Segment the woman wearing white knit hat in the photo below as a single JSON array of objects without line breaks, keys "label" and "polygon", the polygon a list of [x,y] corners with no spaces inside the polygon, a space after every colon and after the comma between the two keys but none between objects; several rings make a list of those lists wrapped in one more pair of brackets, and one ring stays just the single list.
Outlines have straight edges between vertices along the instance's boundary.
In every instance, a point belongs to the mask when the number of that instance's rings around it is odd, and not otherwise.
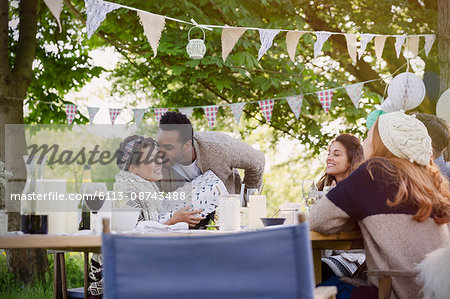
[{"label": "woman wearing white knit hat", "polygon": [[[318,201],[311,211],[310,218],[311,229],[327,234],[354,229],[356,222],[362,230],[366,252],[368,270],[411,270],[430,252],[449,244],[449,231],[446,223],[450,222],[450,194],[448,181],[444,179],[432,159],[431,140],[424,125],[414,117],[399,111],[381,115],[370,130],[363,145],[366,161],[346,179],[341,182],[323,198]],[[392,279],[392,289],[391,298],[419,298],[420,287],[413,278],[401,277]],[[352,290],[352,298],[370,298],[377,294],[377,278],[369,277],[369,287],[357,287]]]}]

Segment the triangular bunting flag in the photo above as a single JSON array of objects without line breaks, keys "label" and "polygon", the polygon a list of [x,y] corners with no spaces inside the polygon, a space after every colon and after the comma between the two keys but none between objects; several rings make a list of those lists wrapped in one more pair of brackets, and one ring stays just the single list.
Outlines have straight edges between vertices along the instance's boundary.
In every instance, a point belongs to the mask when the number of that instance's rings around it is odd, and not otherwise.
[{"label": "triangular bunting flag", "polygon": [[90,123],[91,124],[92,124],[95,116],[99,110],[99,107],[87,107],[89,115]]},{"label": "triangular bunting flag", "polygon": [[219,106],[215,105],[210,105],[212,106],[204,106],[203,108],[209,125],[211,129],[213,129],[217,115],[218,109]]},{"label": "triangular bunting flag", "polygon": [[345,34],[345,36],[347,43],[347,47],[349,55],[352,60],[352,61],[356,63],[357,59],[357,38],[356,34]]},{"label": "triangular bunting flag", "polygon": [[302,95],[297,95],[295,96],[291,96],[286,98],[288,103],[296,118],[297,119],[298,119],[300,114],[302,105],[303,97]]},{"label": "triangular bunting flag", "polygon": [[145,113],[145,109],[133,109],[133,113],[135,124],[136,122],[137,127],[139,127],[143,119],[143,117]]},{"label": "triangular bunting flag", "polygon": [[60,16],[63,6],[63,0],[44,0],[45,3],[53,15],[56,19],[60,30],[60,32],[62,32],[62,28],[60,20]]},{"label": "triangular bunting flag", "polygon": [[405,41],[406,37],[406,36],[401,35],[403,36],[396,36],[395,48],[396,52],[397,58],[399,58],[401,52],[401,48]]},{"label": "triangular bunting flag", "polygon": [[77,112],[77,106],[72,104],[67,104],[65,105],[67,120],[69,125],[71,125],[72,124],[74,119]]},{"label": "triangular bunting flag", "polygon": [[324,90],[326,91],[322,91],[316,92],[316,93],[322,106],[327,114],[331,105],[332,100],[333,90]]},{"label": "triangular bunting flag", "polygon": [[353,103],[356,108],[359,108],[359,101],[361,97],[361,94],[363,89],[364,83],[356,83],[358,84],[348,85],[350,86],[345,86],[345,90],[346,90]]},{"label": "triangular bunting flag", "polygon": [[409,51],[411,51],[414,56],[414,57],[418,55],[419,47],[419,40],[420,36],[411,36],[407,38],[407,47]]},{"label": "triangular bunting flag", "polygon": [[432,35],[425,35],[425,53],[427,57],[432,47],[436,37],[434,34],[430,34]]},{"label": "triangular bunting flag", "polygon": [[314,45],[314,58],[316,58],[319,54],[322,49],[324,42],[328,39],[331,34],[332,33],[326,32],[315,32],[317,39]]},{"label": "triangular bunting flag", "polygon": [[365,51],[368,43],[373,39],[374,35],[375,34],[361,34],[361,42],[359,54],[359,58],[360,60]]},{"label": "triangular bunting flag", "polygon": [[240,120],[243,110],[244,107],[246,103],[233,103],[235,104],[231,104],[230,107],[234,116],[235,116],[237,123],[238,127],[239,126]]},{"label": "triangular bunting flag", "polygon": [[121,112],[121,108],[107,108],[109,109],[109,113],[112,126],[113,125],[114,125],[116,119],[120,113]]},{"label": "triangular bunting flag", "polygon": [[384,47],[384,46],[387,36],[380,35],[382,36],[376,36],[375,39],[375,51],[377,59],[377,60],[381,59]]},{"label": "triangular bunting flag", "polygon": [[272,99],[268,100],[258,101],[258,103],[265,118],[268,123],[269,123],[271,119],[272,113],[274,106],[274,101],[275,100]]},{"label": "triangular bunting flag", "polygon": [[159,41],[161,37],[162,30],[164,29],[165,23],[165,17],[153,13],[145,12],[138,11],[137,13],[140,19],[140,22],[144,30],[144,32],[149,42],[154,53],[155,58],[157,54],[157,49],[159,45]]},{"label": "triangular bunting flag", "polygon": [[157,124],[159,125],[160,120],[163,115],[168,111],[168,108],[154,108],[155,116],[156,116]]},{"label": "triangular bunting flag", "polygon": [[222,31],[222,35],[221,39],[222,43],[222,56],[224,63],[229,54],[230,54],[236,43],[242,35],[246,30],[246,28],[240,27],[224,27]]},{"label": "triangular bunting flag", "polygon": [[193,107],[185,107],[181,108],[178,108],[178,111],[183,114],[186,115],[187,118],[190,118],[192,114],[193,110]]},{"label": "triangular bunting flag", "polygon": [[112,11],[116,9],[120,8],[120,6],[116,4],[99,0],[85,0],[87,18],[86,22],[87,32],[88,39],[95,33],[101,22],[105,19],[107,14]]},{"label": "triangular bunting flag", "polygon": [[286,36],[286,43],[287,51],[292,62],[295,62],[295,55],[297,47],[298,41],[299,43],[299,39],[304,33],[305,32],[293,31],[289,31]]},{"label": "triangular bunting flag", "polygon": [[258,53],[258,60],[262,59],[261,58],[273,44],[273,40],[275,37],[280,31],[281,30],[267,29],[258,29],[259,31],[260,36],[261,46]]}]

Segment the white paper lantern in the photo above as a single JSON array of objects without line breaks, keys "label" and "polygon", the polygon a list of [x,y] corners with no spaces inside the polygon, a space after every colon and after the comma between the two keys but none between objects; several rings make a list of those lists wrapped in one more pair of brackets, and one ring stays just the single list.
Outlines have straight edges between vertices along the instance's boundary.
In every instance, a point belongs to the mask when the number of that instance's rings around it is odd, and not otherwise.
[{"label": "white paper lantern", "polygon": [[450,88],[449,88],[441,95],[436,106],[436,115],[444,119],[448,123],[450,124]]},{"label": "white paper lantern", "polygon": [[403,110],[410,110],[415,108],[420,105],[424,98],[426,92],[425,85],[421,79],[415,75],[406,71],[405,73],[400,74],[393,78],[388,87],[388,97],[392,103],[392,107],[398,107]]},{"label": "white paper lantern", "polygon": [[[188,35],[188,45],[186,46],[186,50],[188,54],[191,59],[202,59],[205,53],[206,53],[205,38],[205,34],[204,30],[200,27],[193,27],[189,30]],[[203,33],[203,39],[190,39],[190,33],[193,28],[199,28]]]},{"label": "white paper lantern", "polygon": [[384,111],[388,113],[402,110],[402,109],[404,110],[401,102],[400,101],[396,102],[391,101],[391,100],[388,96],[381,105],[382,112],[383,111]]}]

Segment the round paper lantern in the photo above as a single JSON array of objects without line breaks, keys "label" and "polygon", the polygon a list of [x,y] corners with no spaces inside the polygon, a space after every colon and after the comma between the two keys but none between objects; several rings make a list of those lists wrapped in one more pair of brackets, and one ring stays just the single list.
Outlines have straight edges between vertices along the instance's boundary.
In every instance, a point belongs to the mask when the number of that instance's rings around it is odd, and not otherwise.
[{"label": "round paper lantern", "polygon": [[381,105],[382,110],[389,113],[389,112],[393,112],[402,110],[406,110],[403,107],[402,103],[400,101],[394,102],[388,97],[384,101]]},{"label": "round paper lantern", "polygon": [[441,95],[436,106],[436,115],[442,118],[449,124],[450,124],[450,88],[449,88]]},{"label": "round paper lantern", "polygon": [[386,112],[382,110],[374,110],[367,116],[366,121],[366,126],[370,131],[370,129],[373,125],[380,115],[385,114]]},{"label": "round paper lantern", "polygon": [[[200,27],[193,27],[189,30],[188,35],[188,45],[186,46],[186,50],[188,54],[191,59],[202,59],[205,53],[206,53],[205,38],[205,34],[204,30]],[[203,39],[190,39],[190,33],[193,28],[199,28],[203,33]]]},{"label": "round paper lantern", "polygon": [[410,110],[415,108],[420,105],[424,98],[426,92],[425,85],[421,79],[412,73],[407,72],[400,74],[393,78],[388,87],[388,97],[392,103],[392,107],[401,107],[396,111],[401,110]]}]

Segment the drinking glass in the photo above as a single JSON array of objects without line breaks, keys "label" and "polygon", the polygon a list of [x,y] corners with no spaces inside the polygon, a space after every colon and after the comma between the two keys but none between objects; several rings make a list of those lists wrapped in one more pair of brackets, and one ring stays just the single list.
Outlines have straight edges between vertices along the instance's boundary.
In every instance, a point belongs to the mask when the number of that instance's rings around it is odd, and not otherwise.
[{"label": "drinking glass", "polygon": [[303,202],[305,206],[309,215],[310,210],[312,206],[315,202],[317,198],[318,192],[317,187],[314,181],[310,179],[306,179],[302,181],[302,194]]},{"label": "drinking glass", "polygon": [[83,183],[83,199],[93,215],[92,218],[92,231],[95,235],[96,232],[97,216],[98,211],[100,210],[104,203],[106,199],[107,194],[107,187],[105,183]]}]

